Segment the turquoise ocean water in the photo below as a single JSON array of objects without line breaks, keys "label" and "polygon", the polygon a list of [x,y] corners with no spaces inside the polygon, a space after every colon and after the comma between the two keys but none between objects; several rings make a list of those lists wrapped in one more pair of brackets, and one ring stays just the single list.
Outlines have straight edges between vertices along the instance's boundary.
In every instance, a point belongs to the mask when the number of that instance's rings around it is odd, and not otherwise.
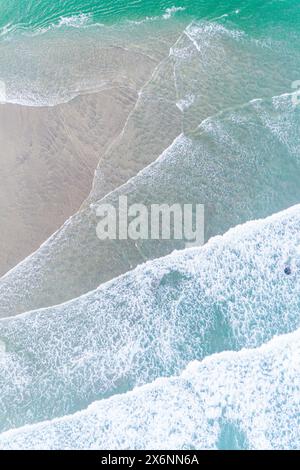
[{"label": "turquoise ocean water", "polygon": [[252,30],[261,30],[272,24],[278,27],[284,25],[289,28],[297,28],[299,17],[298,1],[294,0],[283,2],[276,0],[227,0],[181,0],[115,0],[109,1],[87,0],[41,0],[33,1],[27,0],[23,2],[16,0],[5,1],[1,0],[0,5],[0,27],[4,29],[15,28],[21,30],[34,30],[38,28],[45,28],[59,24],[62,18],[72,18],[85,16],[90,23],[100,23],[113,24],[128,20],[140,21],[146,18],[157,17],[164,15],[169,16],[170,13],[177,11],[180,15],[193,19],[206,19],[211,20],[227,14],[236,24]]},{"label": "turquoise ocean water", "polygon": [[48,26],[52,24],[57,24],[62,17],[70,17],[78,15],[88,15],[92,22],[107,22],[114,23],[126,20],[140,20],[147,17],[159,16],[176,9],[180,11],[185,15],[195,18],[210,19],[227,14],[232,14],[238,10],[240,14],[239,22],[252,29],[256,25],[262,25],[271,21],[275,24],[282,22],[288,23],[292,26],[296,24],[296,19],[299,14],[297,1],[282,2],[274,0],[255,0],[251,2],[247,0],[199,0],[195,1],[187,0],[125,0],[102,1],[94,0],[87,1],[83,0],[55,0],[51,1],[47,0],[27,1],[21,2],[14,0],[8,2],[1,0],[1,27],[11,25],[22,28],[29,28],[33,29]]},{"label": "turquoise ocean water", "polygon": [[[91,193],[79,212],[35,252],[0,279],[0,448],[53,448],[292,449],[300,447],[300,372],[299,368],[300,286],[300,100],[297,83],[300,78],[300,9],[298,0],[175,1],[41,0],[0,0],[0,79],[6,86],[5,102],[17,105],[56,108],[81,96],[103,92],[112,86],[132,89],[139,95],[122,132],[103,156],[96,171]],[[157,243],[149,240],[116,242],[97,240],[95,206],[102,200],[116,206],[119,195],[126,195],[131,203],[201,203],[205,205],[205,246],[186,250],[180,241]],[[133,72],[138,61],[141,71],[152,70],[142,85]],[[130,169],[122,162],[127,159],[134,162]],[[292,274],[283,272],[288,263]]]}]

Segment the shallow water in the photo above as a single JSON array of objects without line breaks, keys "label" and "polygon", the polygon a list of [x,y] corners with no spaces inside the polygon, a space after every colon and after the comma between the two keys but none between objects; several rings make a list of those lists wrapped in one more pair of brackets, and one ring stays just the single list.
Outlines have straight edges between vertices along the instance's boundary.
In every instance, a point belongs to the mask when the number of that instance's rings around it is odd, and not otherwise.
[{"label": "shallow water", "polygon": [[67,414],[83,408],[94,400],[120,393],[162,377],[179,373],[188,362],[195,359],[199,360],[215,352],[260,346],[274,336],[292,331],[299,327],[299,266],[295,266],[291,277],[284,275],[283,270],[288,255],[294,257],[299,245],[300,205],[267,219],[254,221],[231,230],[225,236],[214,238],[203,247],[175,253],[166,258],[149,262],[81,297],[61,306],[29,312],[11,319],[0,320],[0,337],[6,353],[1,356],[0,380],[3,385],[0,395],[2,406],[2,430],[26,424]]},{"label": "shallow water", "polygon": [[152,384],[136,389],[132,392],[93,403],[87,410],[74,415],[0,434],[0,448],[9,449],[119,449],[215,449],[237,450],[254,449],[259,450],[270,449],[299,449],[299,403],[298,399],[299,381],[299,329],[296,332],[276,338],[269,343],[256,350],[245,350],[237,353],[226,352],[209,357],[202,362],[192,362],[180,376],[169,379],[160,379]]},{"label": "shallow water", "polygon": [[[0,279],[0,448],[160,448],[212,448],[225,449],[298,448],[300,436],[299,332],[300,160],[300,102],[295,82],[300,79],[300,22],[298,1],[104,1],[92,0],[0,2],[0,79],[5,85],[5,105],[1,105],[0,221],[8,235],[1,238],[2,252],[11,256],[10,271]],[[99,240],[96,233],[98,204],[109,203],[117,207],[120,196],[128,196],[128,204],[205,204],[205,246],[186,250],[184,240]],[[51,221],[43,233],[39,226],[50,207]],[[60,200],[67,194],[71,203],[60,207]],[[35,128],[34,149],[27,138]],[[88,432],[77,433],[87,425]]]}]

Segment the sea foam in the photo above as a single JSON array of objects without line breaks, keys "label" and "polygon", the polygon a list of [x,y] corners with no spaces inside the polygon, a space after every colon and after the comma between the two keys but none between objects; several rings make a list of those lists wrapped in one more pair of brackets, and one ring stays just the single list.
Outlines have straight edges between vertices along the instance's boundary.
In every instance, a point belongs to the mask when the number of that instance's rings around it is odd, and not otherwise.
[{"label": "sea foam", "polygon": [[0,435],[0,449],[7,449],[205,449],[298,449],[300,444],[299,422],[300,364],[300,329],[293,333],[278,337],[258,349],[235,352],[225,352],[208,357],[201,362],[193,361],[179,377],[160,379],[151,384],[138,388],[131,392],[94,403],[84,411],[69,416],[7,432]]},{"label": "sea foam", "polygon": [[294,331],[299,325],[299,266],[294,265],[291,277],[284,274],[287,252],[292,253],[300,246],[300,205],[263,220],[250,222],[231,230],[222,237],[213,238],[206,246],[173,253],[168,257],[150,262],[123,276],[101,286],[97,290],[63,305],[26,313],[16,317],[0,320],[0,339],[5,346],[5,353],[1,354],[0,380],[2,384],[0,395],[2,430],[71,413],[85,407],[95,400],[124,392],[160,377],[179,373],[191,360],[203,358],[217,352],[259,346],[276,335]]},{"label": "sea foam", "polygon": [[[224,233],[232,226],[279,211],[300,201],[300,163],[299,156],[300,142],[299,137],[300,107],[294,109],[290,95],[266,100],[257,100],[229,110],[204,120],[193,135],[180,134],[158,159],[125,184],[102,199],[97,200],[97,193],[103,182],[99,173],[95,179],[95,188],[88,203],[38,250],[0,280],[0,316],[10,316],[26,311],[61,303],[96,288],[100,284],[129,270],[148,259],[162,256],[176,249],[185,248],[182,240],[99,240],[96,231],[98,220],[96,211],[99,204],[106,203],[117,205],[120,196],[128,196],[128,204],[142,203],[149,207],[153,204],[193,203],[205,205],[205,230],[206,240],[216,235]],[[107,162],[102,160],[102,177],[107,178],[114,162],[117,168],[124,150],[121,144],[127,145],[131,127],[123,134],[117,148],[107,154]],[[139,157],[139,153],[135,151],[134,156]]]}]

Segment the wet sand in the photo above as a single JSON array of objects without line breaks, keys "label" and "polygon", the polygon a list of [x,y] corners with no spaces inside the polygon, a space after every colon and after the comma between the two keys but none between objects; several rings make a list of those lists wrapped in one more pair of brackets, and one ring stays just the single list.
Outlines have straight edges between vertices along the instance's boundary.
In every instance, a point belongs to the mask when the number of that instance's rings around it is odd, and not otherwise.
[{"label": "wet sand", "polygon": [[90,191],[95,169],[102,155],[110,144],[120,133],[127,117],[136,102],[137,94],[133,89],[115,88],[100,93],[78,97],[70,102],[53,107],[28,107],[7,104],[0,107],[0,276],[32,252],[55,231],[78,209]]},{"label": "wet sand", "polygon": [[[167,30],[161,38],[149,23],[143,34],[138,28],[139,38],[128,40],[124,31],[119,40],[123,45],[111,46],[115,40],[102,41],[101,31],[85,31],[84,41],[78,41],[78,34],[72,31],[62,38],[59,32],[42,36],[39,44],[32,38],[27,38],[13,51],[10,42],[1,46],[7,57],[18,54],[4,75],[8,100],[22,103],[25,97],[26,106],[0,103],[0,277],[33,252],[71,216],[79,210],[84,201],[90,202],[103,196],[125,182],[150,163],[170,144],[180,129],[173,88],[170,97],[168,87],[174,72],[172,64],[168,59],[170,45],[175,41],[182,28],[179,24]],[[54,105],[59,97],[63,100],[77,93],[81,94],[70,101],[53,106],[28,106],[33,96],[38,97],[37,103],[47,101]],[[42,50],[52,51],[50,58]],[[150,43],[152,53],[148,55]],[[89,90],[84,95],[81,90]],[[38,65],[39,73],[34,72]]]}]

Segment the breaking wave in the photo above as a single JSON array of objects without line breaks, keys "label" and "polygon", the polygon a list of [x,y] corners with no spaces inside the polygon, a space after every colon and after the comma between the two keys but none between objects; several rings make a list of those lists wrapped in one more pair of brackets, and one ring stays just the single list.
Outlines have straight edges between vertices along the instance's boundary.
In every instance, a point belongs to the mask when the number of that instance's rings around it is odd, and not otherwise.
[{"label": "breaking wave", "polygon": [[163,378],[128,393],[93,403],[86,410],[73,415],[8,432],[0,435],[0,449],[188,449],[229,449],[233,450],[254,449],[298,449],[300,445],[299,420],[300,329],[296,332],[276,338],[257,349],[238,352],[226,352],[210,356],[201,362],[192,362],[179,377]]},{"label": "breaking wave", "polygon": [[[263,220],[250,222],[232,229],[222,237],[213,238],[205,246],[174,253],[166,258],[149,262],[81,297],[56,307],[29,312],[16,317],[0,320],[0,337],[4,352],[0,355],[1,407],[1,426],[2,430],[71,413],[85,407],[95,400],[126,391],[162,376],[178,374],[191,360],[200,359],[217,352],[260,346],[274,336],[293,331],[299,327],[299,309],[300,287],[299,279],[300,205]],[[292,276],[286,275],[283,270],[288,259],[291,266]]]},{"label": "breaking wave", "polygon": [[[296,106],[300,65],[299,0],[284,2],[253,0],[229,0],[225,2],[154,0],[114,0],[18,1],[0,2],[0,140],[4,149],[0,170],[1,247],[0,272],[7,272],[0,281],[0,448],[159,449],[299,449],[300,241],[300,106]],[[99,240],[96,233],[98,205],[108,203],[117,208],[120,196],[127,196],[129,204],[203,204],[205,208],[205,246],[186,249],[183,240]],[[38,245],[80,206],[79,210],[37,249]],[[41,226],[48,208],[52,208],[50,225]],[[18,259],[24,260],[8,271]],[[63,205],[62,196],[70,199]]]}]

